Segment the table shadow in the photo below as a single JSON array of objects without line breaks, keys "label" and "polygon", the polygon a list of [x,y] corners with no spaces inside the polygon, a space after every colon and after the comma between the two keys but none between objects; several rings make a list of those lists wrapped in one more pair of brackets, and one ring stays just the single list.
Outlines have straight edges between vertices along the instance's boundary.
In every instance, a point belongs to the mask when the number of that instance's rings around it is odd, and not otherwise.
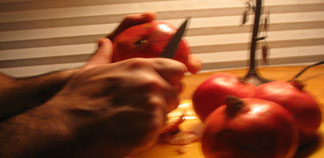
[{"label": "table shadow", "polygon": [[315,139],[311,142],[310,143],[299,147],[294,157],[295,158],[307,158],[313,154],[316,150],[320,149],[320,148],[322,145],[322,140],[320,135],[317,135]]}]

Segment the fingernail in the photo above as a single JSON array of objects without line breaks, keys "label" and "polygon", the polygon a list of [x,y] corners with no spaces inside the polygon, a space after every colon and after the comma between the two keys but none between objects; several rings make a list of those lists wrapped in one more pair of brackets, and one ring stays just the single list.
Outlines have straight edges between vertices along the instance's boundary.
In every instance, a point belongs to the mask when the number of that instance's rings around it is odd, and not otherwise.
[{"label": "fingernail", "polygon": [[144,17],[148,19],[150,21],[151,21],[155,20],[156,16],[156,12],[150,11],[146,11],[148,12],[144,12],[142,15],[142,17]]}]

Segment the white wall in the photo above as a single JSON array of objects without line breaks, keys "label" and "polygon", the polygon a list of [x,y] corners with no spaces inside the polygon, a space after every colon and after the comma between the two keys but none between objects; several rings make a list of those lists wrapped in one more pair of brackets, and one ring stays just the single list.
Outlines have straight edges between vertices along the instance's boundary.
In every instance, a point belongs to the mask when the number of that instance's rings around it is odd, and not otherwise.
[{"label": "white wall", "polygon": [[[188,16],[192,17],[189,29],[186,38],[192,48],[193,53],[202,59],[204,65],[203,70],[209,70],[240,67],[246,67],[248,54],[252,16],[246,26],[240,26],[245,0],[0,0],[0,71],[15,76],[29,76],[55,70],[67,69],[81,66],[96,47],[95,43],[96,39],[103,37],[115,28],[125,15],[133,13],[139,13],[147,11],[157,11],[159,20],[169,22],[177,26]],[[270,29],[267,40],[270,47],[270,65],[287,64],[297,64],[320,61],[324,59],[324,0],[265,0],[265,10],[270,10]]]}]

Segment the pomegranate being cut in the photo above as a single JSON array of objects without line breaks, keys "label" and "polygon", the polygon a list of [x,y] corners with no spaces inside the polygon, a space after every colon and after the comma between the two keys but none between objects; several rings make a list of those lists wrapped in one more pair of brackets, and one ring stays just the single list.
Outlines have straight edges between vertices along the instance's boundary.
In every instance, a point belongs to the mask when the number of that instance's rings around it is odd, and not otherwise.
[{"label": "pomegranate being cut", "polygon": [[208,116],[205,122],[205,127],[202,138],[202,151],[206,158],[288,158],[293,157],[298,146],[298,132],[296,123],[290,113],[280,105],[273,102],[264,100],[251,98],[239,99],[240,98],[229,96],[226,100],[226,104],[219,107]]},{"label": "pomegranate being cut", "polygon": [[242,79],[233,74],[227,73],[218,73],[213,75],[199,85],[192,96],[193,106],[194,109],[199,118],[203,121],[213,110],[225,103],[225,99],[227,95],[236,96],[242,98],[246,98],[252,96],[254,92],[255,86],[251,84],[246,82]]},{"label": "pomegranate being cut", "polygon": [[[168,43],[177,30],[177,28],[169,23],[163,22],[154,21],[151,22],[133,26],[127,29],[120,34],[116,37],[113,43],[113,62],[115,62],[131,58],[140,57],[148,58],[159,57]],[[190,72],[195,73],[200,69],[200,65],[195,65],[189,61],[193,60],[191,54],[191,50],[189,46],[185,40],[181,40],[178,46],[177,50],[173,59],[181,62],[185,64]]]},{"label": "pomegranate being cut", "polygon": [[263,84],[257,87],[255,92],[254,97],[257,98],[268,100],[275,102],[281,105],[287,109],[293,116],[297,124],[299,129],[300,141],[300,145],[306,144],[312,141],[316,137],[317,131],[320,126],[322,118],[321,110],[319,104],[312,95],[310,95],[307,91],[303,90],[304,85],[296,80],[290,82],[280,81],[275,81]]}]

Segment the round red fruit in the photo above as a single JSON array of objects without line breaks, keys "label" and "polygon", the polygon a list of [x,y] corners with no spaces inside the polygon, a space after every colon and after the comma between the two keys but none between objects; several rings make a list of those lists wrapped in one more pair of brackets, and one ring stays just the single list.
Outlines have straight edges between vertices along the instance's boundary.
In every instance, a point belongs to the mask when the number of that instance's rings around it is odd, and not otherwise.
[{"label": "round red fruit", "polygon": [[280,105],[273,102],[259,99],[250,98],[240,99],[236,97],[228,97],[226,100],[226,104],[219,107],[208,116],[206,120],[202,138],[202,150],[206,158],[284,158],[293,157],[298,146],[298,133],[297,126],[290,113]]},{"label": "round red fruit", "polygon": [[[168,23],[162,22],[154,21],[151,22],[133,26],[127,29],[120,34],[116,37],[113,43],[113,62],[115,62],[131,58],[140,57],[148,58],[159,57],[167,44],[177,30],[176,27]],[[195,73],[197,68],[194,67],[189,63],[191,52],[190,48],[186,41],[182,39],[179,44],[174,57],[172,58],[183,63],[188,67],[189,71]]]},{"label": "round red fruit", "polygon": [[218,73],[213,75],[199,85],[192,96],[193,106],[194,109],[199,118],[203,121],[213,110],[220,106],[224,104],[226,96],[236,96],[242,98],[246,98],[252,96],[254,92],[255,86],[251,84],[246,82],[241,78],[233,74],[227,73]]},{"label": "round red fruit", "polygon": [[297,124],[299,131],[300,141],[299,139],[300,145],[307,144],[316,138],[317,131],[321,124],[322,116],[320,106],[313,96],[303,89],[302,83],[297,81],[288,82],[282,81],[275,81],[267,83],[261,85],[256,88],[255,93],[253,97],[267,100],[275,102],[281,105],[285,108],[291,113],[295,120]]}]

